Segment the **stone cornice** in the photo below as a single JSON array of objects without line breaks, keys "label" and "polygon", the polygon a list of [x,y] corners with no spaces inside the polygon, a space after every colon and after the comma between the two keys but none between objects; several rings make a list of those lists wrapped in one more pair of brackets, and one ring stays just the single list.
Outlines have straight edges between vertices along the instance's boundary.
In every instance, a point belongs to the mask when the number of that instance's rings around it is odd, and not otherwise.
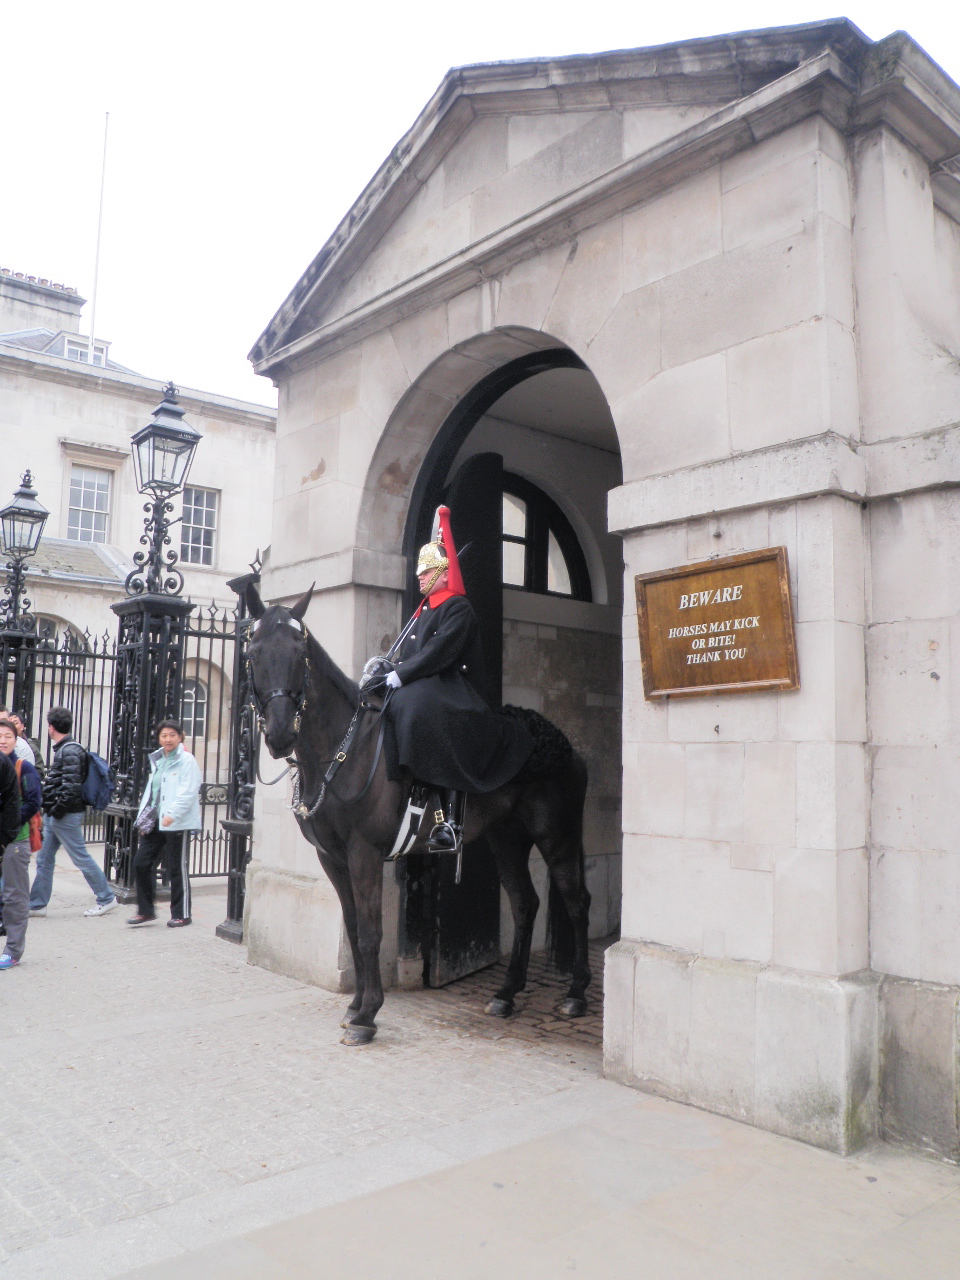
[{"label": "stone cornice", "polygon": [[831,494],[862,503],[940,488],[960,486],[960,422],[922,435],[872,443],[856,443],[831,433],[629,482],[608,494],[608,530],[622,534],[635,530]]},{"label": "stone cornice", "polygon": [[[0,369],[48,382],[111,394],[125,399],[139,400],[152,411],[162,398],[163,382],[109,370],[95,369],[58,357],[30,351],[0,342]],[[268,407],[196,390],[180,388],[180,403],[191,413],[232,422],[241,422],[273,431],[276,425],[276,411]]]},{"label": "stone cornice", "polygon": [[[872,46],[850,24],[823,24],[837,32],[829,47],[777,79],[723,107],[693,127],[617,167],[601,177],[529,213],[340,318],[289,341],[284,340],[300,314],[321,291],[333,297],[475,116],[495,111],[569,109],[560,77],[547,75],[554,64],[507,64],[492,78],[490,68],[467,68],[449,77],[299,282],[251,353],[256,372],[277,374],[280,366],[320,347],[330,354],[406,314],[464,290],[544,248],[560,242],[818,111],[844,134],[885,126],[896,130],[934,166],[960,153],[960,90],[911,39],[900,32]],[[594,64],[593,89],[577,107],[596,110],[621,104],[614,70],[605,60],[621,57],[634,76],[619,87],[624,95],[639,73],[635,62],[644,54],[664,54],[661,49],[577,60],[576,93],[586,93],[587,66]],[[951,213],[956,202],[955,179],[938,178],[934,185],[937,201]],[[472,73],[486,79],[484,97],[465,97]],[[758,42],[782,33],[755,33]],[[602,63],[607,81],[595,69]],[[662,74],[652,65],[646,75]],[[538,67],[543,83],[535,84]]]},{"label": "stone cornice", "polygon": [[[595,224],[653,197],[659,192],[819,111],[840,129],[846,129],[856,84],[835,53],[828,51],[746,98],[723,108],[679,134],[620,165],[574,191],[548,203],[406,281],[354,311],[280,347],[253,363],[256,373],[265,374],[319,346],[332,353],[412,311],[458,293],[555,244],[562,243]],[[356,265],[345,252],[326,271],[323,284],[335,293],[341,276],[345,279]]]}]

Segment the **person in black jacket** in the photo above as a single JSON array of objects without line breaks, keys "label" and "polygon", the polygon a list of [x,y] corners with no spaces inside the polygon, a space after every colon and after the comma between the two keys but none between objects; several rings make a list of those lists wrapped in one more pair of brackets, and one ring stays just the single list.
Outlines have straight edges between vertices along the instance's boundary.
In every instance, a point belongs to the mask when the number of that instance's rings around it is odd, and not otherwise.
[{"label": "person in black jacket", "polygon": [[533,750],[533,741],[519,722],[495,714],[484,700],[484,671],[478,620],[464,590],[449,525],[449,509],[440,507],[437,518],[443,536],[421,548],[417,569],[420,588],[425,597],[394,655],[395,668],[385,679],[392,692],[386,706],[390,731],[385,738],[388,772],[396,781],[405,767],[417,781],[444,791],[442,810],[438,809],[428,845],[430,852],[457,852],[461,843],[465,793],[487,793],[505,784],[519,772]]},{"label": "person in black jacket", "polygon": [[100,916],[112,911],[119,904],[102,870],[87,851],[83,836],[82,823],[85,806],[81,791],[87,767],[86,750],[70,735],[73,714],[66,707],[54,707],[47,713],[48,733],[54,745],[53,759],[46,774],[43,790],[43,809],[46,816],[43,844],[37,858],[37,869],[30,895],[30,916],[45,916],[51,895],[56,854],[62,844],[96,896],[96,903],[84,912],[84,916]]},{"label": "person in black jacket", "polygon": [[4,849],[15,840],[22,825],[21,813],[20,789],[14,765],[8,757],[0,752],[0,861]]},{"label": "person in black jacket", "polygon": [[13,840],[6,845],[2,861],[2,895],[6,943],[0,956],[0,971],[18,966],[23,954],[29,911],[30,821],[40,811],[42,794],[38,773],[28,760],[17,758],[15,750],[19,735],[16,724],[12,719],[0,717],[0,759],[11,763],[19,777],[21,826]]}]

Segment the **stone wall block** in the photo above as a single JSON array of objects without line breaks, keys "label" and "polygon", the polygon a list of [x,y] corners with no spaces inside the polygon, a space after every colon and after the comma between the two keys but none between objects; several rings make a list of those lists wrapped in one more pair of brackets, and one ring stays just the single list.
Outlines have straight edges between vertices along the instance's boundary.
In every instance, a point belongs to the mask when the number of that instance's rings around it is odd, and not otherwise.
[{"label": "stone wall block", "polygon": [[361,349],[354,347],[328,358],[317,366],[314,421],[323,421],[346,412],[358,405],[362,358]]},{"label": "stone wall block", "polygon": [[923,974],[923,923],[921,909],[921,860],[924,855],[917,851],[879,847],[874,843],[870,858],[870,965],[877,972],[909,978],[920,978]]},{"label": "stone wall block", "polygon": [[[723,250],[730,250],[751,242],[764,243],[801,233],[806,223],[819,212],[820,188],[818,169],[819,155],[814,151],[810,151],[781,166],[758,175],[724,192],[722,196]],[[824,163],[836,164],[825,158]]]},{"label": "stone wall block", "polygon": [[753,1121],[754,1101],[756,1010],[756,982],[759,966],[700,957],[691,967],[689,1049],[684,1078],[685,1090],[690,1100],[715,1112],[749,1122]]},{"label": "stone wall block", "polygon": [[248,866],[245,905],[245,938],[250,962],[292,978],[334,991],[352,990],[352,971],[341,952],[342,915],[335,892],[328,879],[301,876],[254,861]]},{"label": "stone wall block", "polygon": [[951,624],[945,620],[923,620],[875,625],[866,631],[867,660],[869,675],[867,691],[871,740],[878,745],[934,745],[957,740],[955,707],[956,693],[952,665]]},{"label": "stone wall block", "polygon": [[282,381],[278,390],[277,445],[279,453],[283,438],[288,434],[309,425],[317,420],[316,400],[317,378],[317,365],[312,365],[293,371]]},{"label": "stone wall block", "polygon": [[833,976],[841,971],[838,961],[837,884],[837,854],[831,850],[778,849],[774,875],[774,962],[779,965]]},{"label": "stone wall block", "polygon": [[702,744],[690,743],[685,748],[686,801],[684,813],[684,835],[692,838],[738,842],[744,840],[744,747],[740,744]]},{"label": "stone wall block", "polygon": [[871,502],[869,520],[872,573],[870,618],[874,623],[951,617],[960,611],[960,543],[955,534],[960,515],[960,493],[954,490],[942,490]]},{"label": "stone wall block", "polygon": [[634,744],[624,748],[623,830],[641,834],[677,836],[683,835],[685,806],[685,755],[683,746],[658,742]]},{"label": "stone wall block", "polygon": [[446,354],[450,347],[447,325],[446,306],[435,306],[426,311],[421,311],[395,322],[389,329],[408,377],[412,383],[435,361]]},{"label": "stone wall block", "polygon": [[825,850],[859,847],[865,843],[868,806],[865,751],[859,743],[801,742],[796,745],[797,807],[796,841],[800,847]]},{"label": "stone wall block", "polygon": [[764,845],[790,845],[796,837],[797,816],[796,793],[796,747],[793,743],[763,742],[744,744],[744,841]]},{"label": "stone wall block", "polygon": [[623,743],[648,742],[662,742],[667,740],[668,708],[663,699],[647,701],[644,697],[642,679],[642,667],[638,656],[625,658],[623,665]]},{"label": "stone wall block", "polygon": [[924,1150],[955,1162],[960,1160],[960,1130],[958,1126],[958,1103],[960,1099],[960,1042],[958,1038],[958,1003],[960,992],[956,986],[940,986],[885,977],[881,986],[881,1086],[880,1091],[881,1133],[885,1140]]},{"label": "stone wall block", "polygon": [[624,834],[623,889],[623,932],[626,937],[656,940],[668,946],[699,953],[706,933],[723,935],[726,956],[765,963],[773,958],[773,878],[767,871],[732,869],[729,844],[712,841],[681,840],[628,833]]},{"label": "stone wall block", "polygon": [[647,1091],[682,1101],[688,1101],[687,1071],[690,1048],[690,1031],[693,957],[688,953],[670,954],[666,948],[634,946],[634,1003],[631,1020],[633,1036],[631,1073],[635,1082]]},{"label": "stone wall block", "polygon": [[756,1095],[754,1124],[846,1155],[870,1141],[876,1135],[878,1091],[877,1036],[877,980],[872,974],[832,980],[770,967],[757,977],[756,1050]]},{"label": "stone wall block", "polygon": [[284,494],[305,492],[329,484],[337,479],[338,473],[340,430],[340,418],[333,418],[300,429],[285,436],[280,449],[283,461],[284,480],[288,488]]},{"label": "stone wall block", "polygon": [[791,567],[797,588],[796,616],[798,621],[838,620],[861,625],[865,619],[865,581],[863,513],[858,503],[833,495],[799,502],[796,507],[798,544],[796,560]]},{"label": "stone wall block", "polygon": [[442,161],[444,204],[449,206],[507,172],[507,143],[508,117],[497,115],[482,117],[474,121],[465,133],[451,149]]},{"label": "stone wall block", "polygon": [[779,703],[780,737],[795,741],[863,741],[865,734],[865,667],[863,645],[863,628],[852,624],[825,621],[796,623],[798,658],[801,686],[799,690],[782,694]]},{"label": "stone wall block", "polygon": [[702,519],[694,519],[686,522],[687,538],[687,560],[693,562],[759,549],[770,545],[769,512],[764,507],[750,510],[734,511]]},{"label": "stone wall block", "polygon": [[800,157],[820,151],[839,161],[845,158],[845,142],[824,120],[814,116],[810,117],[786,130],[775,133],[753,146],[740,151],[721,163],[721,187],[725,194],[764,175],[775,172]]},{"label": "stone wall block", "polygon": [[615,403],[646,382],[660,370],[659,305],[658,286],[654,285],[623,294],[585,351],[585,359],[600,385],[609,403]]},{"label": "stone wall block", "polygon": [[633,624],[636,636],[636,610],[635,575],[674,567],[685,563],[687,558],[687,541],[685,528],[680,525],[659,528],[645,529],[628,535],[623,541],[624,567],[624,600],[625,616]]},{"label": "stone wall block", "polygon": [[721,207],[719,167],[677,185],[654,200],[625,215],[623,237],[624,291],[629,292],[702,262],[722,252]]},{"label": "stone wall block", "polygon": [[377,333],[364,340],[361,350],[361,369],[358,405],[371,421],[384,430],[395,409],[410,386],[410,377],[401,359],[392,335],[389,331]]},{"label": "stone wall block", "polygon": [[707,743],[769,743],[777,738],[778,708],[778,695],[774,693],[754,693],[720,698],[699,697],[666,699],[668,731],[670,740],[677,741]]},{"label": "stone wall block", "polygon": [[542,330],[570,251],[570,244],[563,244],[525,259],[512,268],[502,278],[497,302],[496,321],[498,326],[520,326],[535,330]]},{"label": "stone wall block", "polygon": [[730,449],[725,355],[717,354],[661,372],[632,394],[612,407],[622,445],[624,482],[728,456]]},{"label": "stone wall block", "polygon": [[873,777],[872,838],[875,844],[899,849],[936,850],[954,853],[957,849],[957,825],[956,798],[960,793],[960,748],[947,742],[936,746],[884,746],[874,749]]},{"label": "stone wall block", "polygon": [[814,224],[802,233],[767,245],[748,245],[717,256],[664,279],[661,288],[662,345],[661,352],[663,367],[668,369],[729,348],[756,337],[802,323],[822,313],[821,277],[823,249],[818,228]]},{"label": "stone wall block", "polygon": [[621,219],[615,218],[580,234],[568,251],[568,258],[543,326],[547,331],[558,336],[580,354],[584,354],[623,295],[621,252]]},{"label": "stone wall block", "polygon": [[610,1078],[632,1084],[634,1073],[633,1051],[634,1037],[634,978],[636,961],[634,948],[630,943],[618,941],[606,950],[604,958],[603,981],[603,1048],[604,1072]]}]

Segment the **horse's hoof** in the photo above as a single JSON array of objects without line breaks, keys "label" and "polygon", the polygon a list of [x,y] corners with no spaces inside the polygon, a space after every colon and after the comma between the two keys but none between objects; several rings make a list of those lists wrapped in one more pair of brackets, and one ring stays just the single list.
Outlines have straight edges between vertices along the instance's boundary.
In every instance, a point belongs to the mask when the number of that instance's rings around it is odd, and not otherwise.
[{"label": "horse's hoof", "polygon": [[369,1044],[373,1039],[376,1033],[376,1027],[354,1025],[350,1024],[345,1029],[340,1041],[341,1044],[351,1047],[355,1047]]},{"label": "horse's hoof", "polygon": [[579,998],[567,997],[560,1005],[560,1013],[565,1016],[572,1018],[583,1017],[587,1011],[587,1002],[585,998]]},{"label": "horse's hoof", "polygon": [[514,1005],[512,1000],[507,1000],[497,997],[493,997],[484,1008],[487,1015],[504,1018],[511,1016],[514,1011]]}]

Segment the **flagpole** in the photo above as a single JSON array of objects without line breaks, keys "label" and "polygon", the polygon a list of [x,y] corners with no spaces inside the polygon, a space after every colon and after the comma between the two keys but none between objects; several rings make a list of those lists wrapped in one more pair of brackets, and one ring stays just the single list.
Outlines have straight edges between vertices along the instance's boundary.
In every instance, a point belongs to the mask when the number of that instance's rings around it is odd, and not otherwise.
[{"label": "flagpole", "polygon": [[91,305],[90,336],[88,342],[88,364],[93,367],[94,361],[94,343],[96,323],[97,294],[102,226],[106,164],[109,112],[105,112],[105,117],[100,196],[97,231],[95,259]]}]

